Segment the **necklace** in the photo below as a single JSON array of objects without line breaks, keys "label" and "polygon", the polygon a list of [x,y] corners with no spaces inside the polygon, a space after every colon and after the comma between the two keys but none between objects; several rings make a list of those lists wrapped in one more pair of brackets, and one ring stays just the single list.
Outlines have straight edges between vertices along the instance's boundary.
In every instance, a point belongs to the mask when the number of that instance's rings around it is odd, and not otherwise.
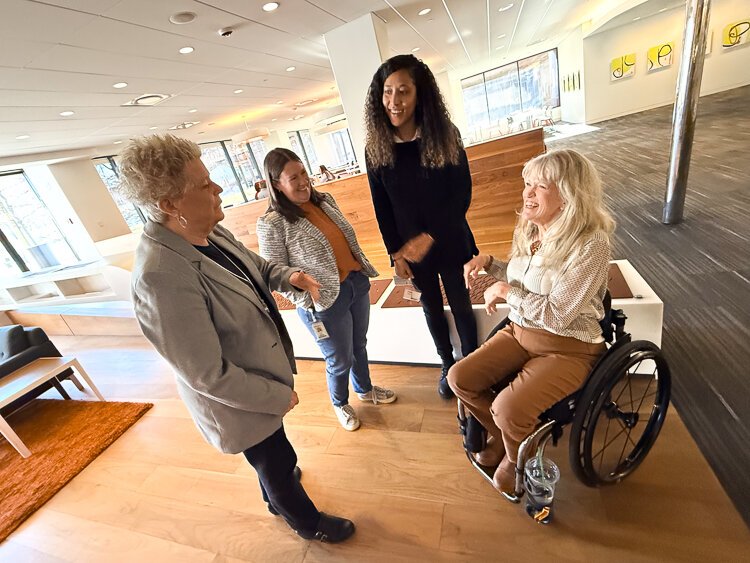
[{"label": "necklace", "polygon": [[209,240],[209,245],[217,250],[232,264],[239,274],[232,271],[217,263],[221,267],[226,271],[239,279],[244,282],[248,283],[252,286],[254,286],[252,281],[244,271],[241,267],[239,267],[235,261],[219,247]]},{"label": "necklace", "polygon": [[530,248],[530,255],[533,256],[539,251],[542,245],[542,244],[541,240],[536,240],[531,243]]}]

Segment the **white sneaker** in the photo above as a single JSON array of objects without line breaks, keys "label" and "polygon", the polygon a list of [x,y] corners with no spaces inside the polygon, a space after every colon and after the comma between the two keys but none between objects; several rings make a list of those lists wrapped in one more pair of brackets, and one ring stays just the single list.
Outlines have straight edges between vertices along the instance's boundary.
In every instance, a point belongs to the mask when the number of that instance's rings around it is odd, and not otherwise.
[{"label": "white sneaker", "polygon": [[360,426],[360,422],[352,406],[348,404],[341,406],[334,406],[334,410],[339,421],[344,429],[348,431],[356,431]]},{"label": "white sneaker", "polygon": [[397,398],[394,391],[373,385],[371,391],[366,393],[357,393],[358,398],[362,401],[372,402],[375,404],[381,403],[385,404],[394,402]]}]

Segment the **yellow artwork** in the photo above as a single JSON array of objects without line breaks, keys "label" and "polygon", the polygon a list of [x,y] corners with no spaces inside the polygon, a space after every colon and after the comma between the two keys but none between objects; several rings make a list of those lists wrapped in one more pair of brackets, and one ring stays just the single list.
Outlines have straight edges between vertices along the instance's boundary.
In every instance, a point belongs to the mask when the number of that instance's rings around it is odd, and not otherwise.
[{"label": "yellow artwork", "polygon": [[610,81],[616,81],[634,75],[635,71],[636,54],[634,53],[629,54],[614,58],[610,64]]},{"label": "yellow artwork", "polygon": [[674,45],[672,41],[668,43],[660,44],[648,49],[647,53],[648,67],[648,72],[659,70],[671,66],[673,61]]},{"label": "yellow artwork", "polygon": [[750,18],[746,18],[746,19],[729,24],[724,29],[722,35],[722,47],[727,48],[732,48],[750,42]]}]

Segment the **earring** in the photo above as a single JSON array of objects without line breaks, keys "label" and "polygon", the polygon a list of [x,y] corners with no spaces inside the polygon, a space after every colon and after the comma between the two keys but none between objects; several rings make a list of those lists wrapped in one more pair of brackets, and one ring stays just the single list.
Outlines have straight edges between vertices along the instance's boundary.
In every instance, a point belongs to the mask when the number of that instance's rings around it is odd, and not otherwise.
[{"label": "earring", "polygon": [[177,220],[181,227],[185,228],[186,229],[188,225],[188,223],[184,216],[180,213],[178,211]]}]

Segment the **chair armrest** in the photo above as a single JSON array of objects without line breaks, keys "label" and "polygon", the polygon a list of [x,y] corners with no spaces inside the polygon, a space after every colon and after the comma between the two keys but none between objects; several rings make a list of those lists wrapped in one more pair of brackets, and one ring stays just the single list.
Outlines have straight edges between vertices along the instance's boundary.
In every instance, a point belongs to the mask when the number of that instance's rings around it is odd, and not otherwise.
[{"label": "chair armrest", "polygon": [[49,337],[42,328],[38,327],[25,327],[25,332],[30,346],[37,346],[49,341]]}]

